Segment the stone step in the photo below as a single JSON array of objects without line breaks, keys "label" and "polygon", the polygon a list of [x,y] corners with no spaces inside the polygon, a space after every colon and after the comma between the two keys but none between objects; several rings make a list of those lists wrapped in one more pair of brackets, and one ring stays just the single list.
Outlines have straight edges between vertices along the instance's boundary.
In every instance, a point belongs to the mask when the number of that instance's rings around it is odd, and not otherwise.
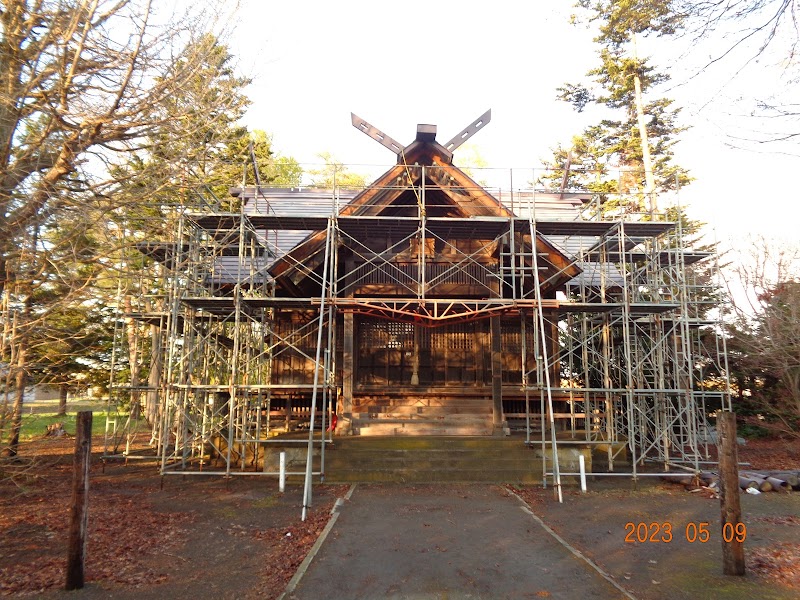
[{"label": "stone step", "polygon": [[380,389],[366,390],[358,390],[354,391],[354,398],[361,398],[379,399],[392,398],[420,398],[427,399],[447,396],[449,397],[462,399],[485,398],[491,398],[492,392],[490,388],[481,387],[471,388],[467,387],[433,386],[422,386],[416,389],[391,389],[381,386]]},{"label": "stone step", "polygon": [[490,435],[493,430],[493,420],[490,412],[483,414],[468,413],[428,412],[404,412],[355,413],[352,426],[355,434],[362,436],[406,436],[410,435],[431,436],[473,436]]},{"label": "stone step", "polygon": [[428,401],[410,402],[402,400],[394,400],[382,402],[353,402],[353,410],[363,412],[377,412],[395,410],[449,410],[455,412],[482,412],[492,410],[492,404],[491,400],[477,400],[465,402],[452,403],[433,400],[429,402]]},{"label": "stone step", "polygon": [[491,435],[493,427],[490,419],[477,421],[471,420],[461,422],[450,420],[433,421],[428,420],[392,419],[354,423],[354,432],[361,436],[464,436]]},{"label": "stone step", "polygon": [[334,441],[334,451],[354,451],[359,450],[384,452],[390,450],[439,450],[454,451],[466,449],[478,449],[489,450],[497,448],[502,448],[509,452],[515,449],[529,450],[519,438],[481,436],[467,437],[431,437],[409,438],[361,438],[357,436],[335,436]]},{"label": "stone step", "polygon": [[487,413],[483,414],[469,413],[415,412],[390,412],[368,413],[360,412],[362,413],[353,413],[353,419],[365,424],[372,422],[407,422],[412,421],[416,422],[427,421],[433,423],[450,422],[454,423],[487,422],[492,422],[492,413]]},{"label": "stone step", "polygon": [[335,482],[435,482],[533,483],[541,482],[542,463],[538,453],[518,439],[513,440],[489,437],[357,437],[336,439],[334,445],[326,455],[326,481]]},{"label": "stone step", "polygon": [[443,456],[434,456],[430,454],[411,453],[404,456],[356,456],[350,455],[340,458],[332,452],[326,458],[326,470],[335,469],[392,469],[447,470],[455,469],[470,470],[528,470],[541,467],[541,459],[531,452],[529,456],[522,457],[512,456],[477,456],[471,457],[447,455]]},{"label": "stone step", "polygon": [[415,483],[500,483],[523,484],[537,484],[542,482],[541,469],[525,471],[515,469],[506,471],[499,470],[471,469],[424,470],[412,468],[410,469],[375,469],[339,470],[327,472],[325,482],[330,483],[386,482]]},{"label": "stone step", "polygon": [[414,426],[408,425],[386,424],[388,425],[374,426],[361,428],[359,434],[363,436],[462,436],[489,435],[492,433],[491,428],[483,428],[475,426],[466,426],[460,427],[452,426],[418,425]]},{"label": "stone step", "polygon": [[354,406],[354,414],[368,415],[399,414],[451,415],[469,414],[492,415],[492,408],[491,404],[482,403],[469,406],[433,406],[411,405],[373,406]]}]

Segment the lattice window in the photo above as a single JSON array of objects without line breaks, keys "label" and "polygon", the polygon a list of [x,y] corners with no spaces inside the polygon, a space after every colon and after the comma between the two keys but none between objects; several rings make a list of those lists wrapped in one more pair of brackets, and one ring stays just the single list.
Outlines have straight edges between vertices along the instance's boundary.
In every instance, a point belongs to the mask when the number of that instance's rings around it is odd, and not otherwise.
[{"label": "lattice window", "polygon": [[448,332],[446,333],[448,349],[453,350],[471,351],[473,347],[474,337],[474,328],[470,328],[471,332],[464,323],[448,327]]},{"label": "lattice window", "polygon": [[360,342],[363,349],[382,349],[409,350],[413,348],[413,325],[408,323],[396,322],[374,322],[366,321],[361,324]]},{"label": "lattice window", "polygon": [[432,330],[430,336],[431,338],[430,347],[436,350],[458,350],[471,351],[474,346],[476,330],[473,324],[457,324],[443,327]]}]

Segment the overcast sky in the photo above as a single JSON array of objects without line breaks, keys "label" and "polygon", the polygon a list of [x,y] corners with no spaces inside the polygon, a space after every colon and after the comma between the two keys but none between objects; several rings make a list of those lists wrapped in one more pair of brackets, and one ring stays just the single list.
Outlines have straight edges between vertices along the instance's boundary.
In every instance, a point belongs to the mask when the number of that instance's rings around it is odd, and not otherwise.
[{"label": "overcast sky", "polygon": [[[398,3],[356,0],[271,2],[245,0],[231,45],[243,72],[256,79],[248,91],[253,104],[246,118],[247,126],[271,133],[275,149],[302,162],[315,162],[319,152],[329,152],[346,164],[392,164],[394,155],[350,126],[351,110],[403,144],[413,140],[418,122],[438,125],[438,141],[445,142],[491,107],[493,121],[472,140],[492,168],[538,167],[558,142],[565,144],[597,115],[578,116],[567,104],[555,100],[556,87],[568,81],[577,83],[596,62],[591,30],[568,24],[572,2],[405,1]],[[741,54],[690,79],[715,51],[714,45],[690,47],[688,41],[660,44],[642,40],[639,52],[652,55],[655,64],[673,75],[667,94],[683,107],[682,124],[690,127],[676,148],[678,164],[688,168],[697,180],[681,193],[680,203],[687,205],[690,216],[713,224],[720,240],[738,240],[750,232],[795,239],[798,193],[792,179],[800,168],[799,156],[730,148],[735,136],[748,138],[750,129],[761,126],[745,116],[753,99],[788,84],[767,60],[754,63],[734,79],[732,73],[746,55]]]}]

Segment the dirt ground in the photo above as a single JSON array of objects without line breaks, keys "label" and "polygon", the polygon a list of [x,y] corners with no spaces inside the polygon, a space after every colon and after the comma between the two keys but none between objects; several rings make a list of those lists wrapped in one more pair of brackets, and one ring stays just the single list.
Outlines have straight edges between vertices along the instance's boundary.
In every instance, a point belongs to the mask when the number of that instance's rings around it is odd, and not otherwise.
[{"label": "dirt ground", "polygon": [[[588,482],[588,492],[584,495],[574,486],[564,488],[564,503],[555,501],[554,490],[535,488],[514,489],[551,528],[601,567],[637,598],[643,600],[710,598],[800,598],[800,492],[750,494],[740,496],[744,524],[746,577],[731,577],[722,575],[722,534],[720,524],[720,501],[706,490],[665,482],[658,478],[642,478],[636,485],[628,478],[596,478]],[[800,445],[795,441],[770,439],[749,441],[738,449],[739,461],[749,463],[751,469],[800,471]],[[639,542],[637,529],[643,522],[646,526],[645,543]]]},{"label": "dirt ground", "polygon": [[[83,598],[152,598],[175,597],[216,598],[274,598],[280,595],[329,519],[332,504],[348,490],[346,486],[314,486],[313,506],[306,521],[301,521],[302,486],[288,485],[285,493],[280,495],[275,478],[182,476],[160,477],[154,461],[109,462],[104,466],[95,452],[90,477],[90,522],[87,546],[86,587],[76,594]],[[3,466],[3,477],[0,483],[0,595],[48,597],[62,596],[71,490],[73,439],[45,439],[22,445],[21,463],[14,467]]]},{"label": "dirt ground", "polygon": [[[640,600],[667,600],[705,598],[747,599],[756,598],[790,599],[800,597],[800,495],[771,493],[758,496],[742,495],[743,522],[746,528],[745,555],[747,571],[745,577],[731,577],[722,575],[722,546],[719,501],[686,490],[681,486],[650,479],[633,488],[631,483],[605,481],[590,482],[587,494],[571,489],[565,490],[563,505],[554,501],[552,492],[535,487],[517,491],[548,526],[593,561]],[[637,541],[636,528],[642,522],[645,528],[644,543]]]},{"label": "dirt ground", "polygon": [[[69,597],[102,598],[274,598],[279,596],[327,522],[333,502],[347,492],[346,486],[314,486],[314,506],[306,523],[300,521],[302,487],[288,485],[286,494],[279,494],[273,478],[178,476],[160,477],[154,462],[106,463],[94,458],[91,476],[89,540],[87,554],[86,589]],[[800,594],[800,493],[741,495],[747,534],[746,548],[748,575],[742,579],[721,576],[719,502],[656,479],[645,480],[636,488],[624,477],[591,481],[588,495],[567,487],[564,504],[555,503],[551,490],[532,487],[516,490],[548,525],[601,566],[640,599],[712,597],[793,598]],[[71,484],[73,439],[42,439],[23,445],[20,464],[0,466],[0,595],[59,598],[63,584]],[[755,468],[800,468],[800,450],[796,443],[770,442],[750,443],[739,455]],[[671,524],[671,542],[625,542],[627,523]],[[686,540],[687,526],[710,523],[708,543]]]}]

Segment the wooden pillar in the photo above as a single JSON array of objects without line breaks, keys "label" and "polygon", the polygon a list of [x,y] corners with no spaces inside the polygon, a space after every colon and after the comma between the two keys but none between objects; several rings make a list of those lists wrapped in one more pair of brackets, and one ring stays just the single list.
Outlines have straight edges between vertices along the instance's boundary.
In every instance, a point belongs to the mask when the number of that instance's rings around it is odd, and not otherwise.
[{"label": "wooden pillar", "polygon": [[354,357],[354,314],[351,312],[344,312],[343,317],[344,324],[343,339],[342,391],[342,414],[340,415],[340,421],[343,432],[348,430],[352,419],[352,412],[355,362]]},{"label": "wooden pillar", "polygon": [[421,338],[420,325],[413,325],[413,338],[412,361],[412,372],[410,382],[410,384],[415,386],[420,384],[419,376],[420,360],[420,348]]},{"label": "wooden pillar", "polygon": [[86,539],[88,524],[88,507],[89,473],[91,449],[92,411],[82,411],[77,413],[75,443],[72,500],[69,529],[67,569],[65,590],[83,589],[84,585],[84,569],[86,550]]},{"label": "wooden pillar", "polygon": [[501,325],[499,316],[492,316],[490,319],[490,335],[492,382],[493,416],[493,434],[499,436],[504,434],[504,417],[502,403],[502,372]]},{"label": "wooden pillar", "polygon": [[741,519],[740,496],[738,472],[738,465],[735,414],[729,411],[720,411],[717,415],[717,428],[720,477],[721,527],[722,539],[723,571],[725,575],[732,575],[741,576],[745,574],[745,564],[743,543],[746,532]]},{"label": "wooden pillar", "polygon": [[547,343],[547,352],[548,360],[551,361],[550,374],[551,387],[560,387],[560,361],[556,360],[559,355],[560,345],[557,315],[551,312],[545,312],[543,316],[544,320],[545,335]]}]

